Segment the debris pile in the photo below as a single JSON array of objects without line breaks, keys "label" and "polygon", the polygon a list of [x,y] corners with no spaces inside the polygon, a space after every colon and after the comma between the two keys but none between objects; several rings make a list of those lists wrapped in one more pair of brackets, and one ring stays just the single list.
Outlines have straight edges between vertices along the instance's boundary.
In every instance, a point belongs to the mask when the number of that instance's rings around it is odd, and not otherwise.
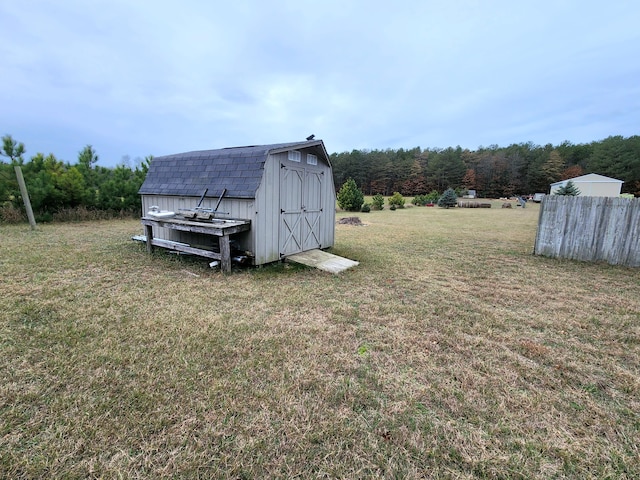
[{"label": "debris pile", "polygon": [[341,224],[354,225],[358,226],[363,225],[359,217],[347,217],[340,219],[337,223]]}]

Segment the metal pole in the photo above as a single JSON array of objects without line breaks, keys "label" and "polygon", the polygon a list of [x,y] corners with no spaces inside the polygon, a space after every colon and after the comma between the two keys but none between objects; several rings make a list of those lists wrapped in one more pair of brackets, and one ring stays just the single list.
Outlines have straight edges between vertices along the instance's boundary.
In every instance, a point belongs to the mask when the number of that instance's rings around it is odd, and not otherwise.
[{"label": "metal pole", "polygon": [[28,193],[20,165],[16,165],[14,168],[23,200],[28,218],[31,228],[34,229],[36,228],[36,222],[33,213]]}]

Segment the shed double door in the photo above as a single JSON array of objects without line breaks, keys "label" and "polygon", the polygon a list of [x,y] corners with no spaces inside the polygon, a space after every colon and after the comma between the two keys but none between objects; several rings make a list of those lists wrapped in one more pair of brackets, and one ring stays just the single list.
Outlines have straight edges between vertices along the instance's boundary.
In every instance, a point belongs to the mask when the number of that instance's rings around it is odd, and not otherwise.
[{"label": "shed double door", "polygon": [[322,208],[322,191],[324,176],[322,171],[303,167],[281,165],[280,172],[280,220],[279,237],[280,257],[322,247],[321,246]]}]

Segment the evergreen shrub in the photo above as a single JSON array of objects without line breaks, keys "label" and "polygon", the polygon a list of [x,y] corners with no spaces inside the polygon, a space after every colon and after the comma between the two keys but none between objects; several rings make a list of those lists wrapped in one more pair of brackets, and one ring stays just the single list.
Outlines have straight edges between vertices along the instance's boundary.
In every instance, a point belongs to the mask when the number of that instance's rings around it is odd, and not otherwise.
[{"label": "evergreen shrub", "polygon": [[555,195],[570,196],[576,196],[580,195],[581,192],[570,179],[565,185],[557,189],[554,193]]},{"label": "evergreen shrub", "polygon": [[456,206],[457,202],[457,196],[456,192],[452,188],[448,188],[439,199],[437,203],[439,207],[447,208],[451,207]]},{"label": "evergreen shrub", "polygon": [[398,192],[394,192],[394,194],[388,199],[388,203],[390,206],[394,206],[397,208],[404,208],[405,203],[406,201],[404,197]]},{"label": "evergreen shrub", "polygon": [[385,202],[383,195],[379,193],[378,193],[372,197],[372,205],[375,210],[383,210],[384,206],[384,200]]},{"label": "evergreen shrub", "polygon": [[411,203],[418,206],[423,206],[430,202],[427,198],[427,195],[417,195],[413,198]]},{"label": "evergreen shrub", "polygon": [[341,209],[348,211],[360,211],[361,208],[364,202],[364,196],[362,192],[358,187],[354,179],[349,178],[342,186],[339,191],[337,197],[338,204]]}]

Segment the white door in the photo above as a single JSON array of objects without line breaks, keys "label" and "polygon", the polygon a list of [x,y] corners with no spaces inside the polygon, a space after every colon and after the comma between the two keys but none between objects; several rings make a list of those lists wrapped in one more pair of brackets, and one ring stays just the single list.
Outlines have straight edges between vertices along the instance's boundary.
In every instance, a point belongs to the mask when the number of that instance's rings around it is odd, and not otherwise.
[{"label": "white door", "polygon": [[280,224],[279,235],[280,255],[284,256],[303,251],[302,232],[302,228],[304,169],[302,168],[290,167],[282,165],[280,172]]},{"label": "white door", "polygon": [[322,172],[295,166],[287,166],[282,163],[280,173],[280,220],[279,237],[280,255],[284,256],[321,247],[320,238],[322,214],[322,202],[321,195],[324,176]]},{"label": "white door", "polygon": [[318,171],[306,170],[305,175],[305,181],[303,187],[303,197],[304,195],[302,228],[303,250],[317,249],[321,247],[320,234],[321,230],[322,208],[322,182],[324,175]]}]

